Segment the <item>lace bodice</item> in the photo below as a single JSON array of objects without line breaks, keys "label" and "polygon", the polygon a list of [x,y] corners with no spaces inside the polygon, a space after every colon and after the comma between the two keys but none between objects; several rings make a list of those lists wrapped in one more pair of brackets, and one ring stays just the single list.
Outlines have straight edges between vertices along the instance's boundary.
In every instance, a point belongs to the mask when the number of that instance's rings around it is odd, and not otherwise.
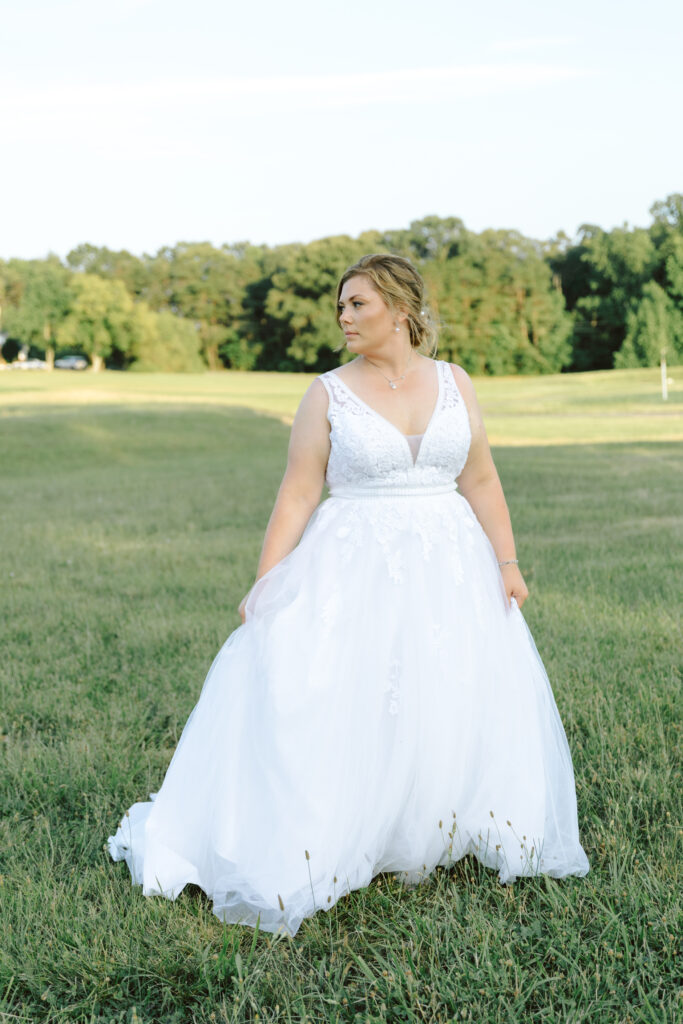
[{"label": "lace bodice", "polygon": [[468,412],[448,363],[437,359],[438,395],[430,421],[423,435],[415,461],[407,436],[355,394],[335,371],[329,371],[319,376],[329,395],[328,413],[331,447],[326,474],[326,481],[332,494],[335,488],[351,485],[355,487],[417,487],[450,484],[461,472],[467,459],[471,438]]}]

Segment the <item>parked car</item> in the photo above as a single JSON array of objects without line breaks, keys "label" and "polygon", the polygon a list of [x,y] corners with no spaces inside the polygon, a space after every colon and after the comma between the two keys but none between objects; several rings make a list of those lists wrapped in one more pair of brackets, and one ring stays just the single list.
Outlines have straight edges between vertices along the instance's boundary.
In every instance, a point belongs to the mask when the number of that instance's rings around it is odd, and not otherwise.
[{"label": "parked car", "polygon": [[16,360],[11,364],[10,364],[13,369],[46,369],[47,363],[43,360],[35,358],[33,359]]},{"label": "parked car", "polygon": [[75,355],[69,355],[55,360],[54,366],[59,369],[82,370],[86,369],[88,366],[88,361],[83,356]]}]

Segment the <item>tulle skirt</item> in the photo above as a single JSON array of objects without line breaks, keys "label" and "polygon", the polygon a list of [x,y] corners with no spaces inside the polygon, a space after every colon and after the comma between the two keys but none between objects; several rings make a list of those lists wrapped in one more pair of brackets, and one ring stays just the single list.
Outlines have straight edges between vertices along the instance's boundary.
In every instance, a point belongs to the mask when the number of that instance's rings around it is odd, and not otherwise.
[{"label": "tulle skirt", "polygon": [[295,934],[304,918],[334,905],[345,893],[368,885],[376,873],[390,871],[408,883],[420,882],[436,868],[472,854],[507,883],[528,875],[584,876],[590,867],[579,840],[574,776],[570,751],[548,678],[520,609],[508,605],[492,547],[465,498],[455,491],[446,494],[329,498],[316,509],[298,546],[255,585],[247,603],[246,622],[231,634],[215,658],[157,795],[128,809],[108,847],[114,860],[124,859],[144,894],[175,898],[188,882],[203,888],[220,920]]}]

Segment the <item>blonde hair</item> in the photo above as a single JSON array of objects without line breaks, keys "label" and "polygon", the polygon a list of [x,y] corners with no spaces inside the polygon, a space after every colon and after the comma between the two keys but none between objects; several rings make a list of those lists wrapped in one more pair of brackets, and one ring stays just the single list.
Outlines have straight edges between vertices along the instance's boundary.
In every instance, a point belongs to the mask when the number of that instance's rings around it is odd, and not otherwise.
[{"label": "blonde hair", "polygon": [[425,287],[421,276],[409,260],[401,256],[389,254],[369,254],[362,257],[345,271],[338,284],[336,300],[336,317],[338,325],[340,316],[339,301],[344,284],[352,277],[362,275],[368,278],[392,313],[402,312],[406,313],[411,346],[415,349],[421,349],[432,358],[437,352],[437,331],[424,299]]}]

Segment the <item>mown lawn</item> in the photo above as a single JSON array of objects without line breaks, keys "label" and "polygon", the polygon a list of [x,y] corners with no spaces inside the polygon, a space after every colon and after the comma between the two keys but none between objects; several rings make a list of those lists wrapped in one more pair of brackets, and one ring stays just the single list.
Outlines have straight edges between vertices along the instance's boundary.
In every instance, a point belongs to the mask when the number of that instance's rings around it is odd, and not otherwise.
[{"label": "mown lawn", "polygon": [[[501,377],[476,379],[476,387],[485,414],[489,438],[494,445],[567,444],[654,440],[683,441],[683,365],[669,368],[669,398],[662,402],[659,369],[593,372],[580,374],[560,374],[537,377]],[[38,409],[44,418],[70,407],[79,410],[84,404],[115,408],[122,406],[153,409],[160,405],[218,407],[242,406],[277,416],[290,423],[300,398],[315,375],[229,372],[197,374],[93,373],[17,371],[0,372],[0,417],[33,416]]]},{"label": "mown lawn", "polygon": [[[0,475],[2,534],[0,553],[0,1021],[152,1022],[275,1021],[670,1022],[681,1020],[680,984],[681,796],[681,569],[683,458],[677,432],[683,378],[677,374],[665,416],[652,370],[614,374],[477,383],[493,422],[517,424],[495,449],[531,594],[524,611],[548,670],[575,762],[581,837],[592,867],[586,879],[526,879],[504,888],[470,857],[413,890],[403,890],[386,874],[305,923],[293,941],[219,924],[202,892],[188,888],[175,903],[140,896],[123,864],[112,864],[104,846],[126,806],[157,788],[216,650],[239,621],[236,606],[251,582],[264,528],[284,465],[288,427],[259,408],[290,417],[306,378],[258,379],[246,374],[182,377],[0,374]],[[562,443],[569,421],[579,443]]]}]

